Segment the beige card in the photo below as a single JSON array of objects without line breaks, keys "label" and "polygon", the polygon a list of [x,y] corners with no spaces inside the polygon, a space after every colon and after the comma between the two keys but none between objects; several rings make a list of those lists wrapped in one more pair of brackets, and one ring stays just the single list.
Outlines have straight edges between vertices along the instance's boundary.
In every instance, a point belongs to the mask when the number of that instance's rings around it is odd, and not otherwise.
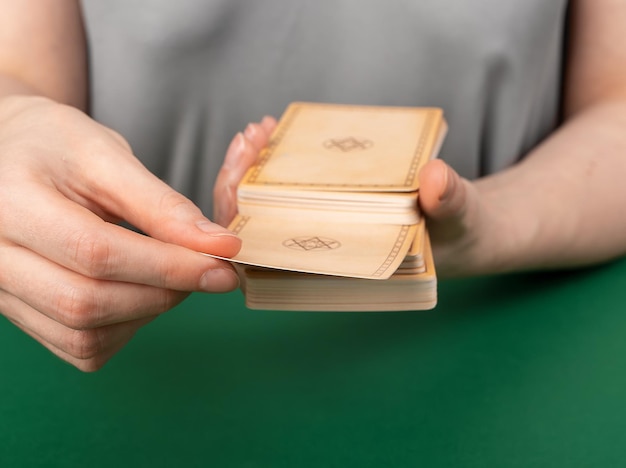
[{"label": "beige card", "polygon": [[322,222],[310,220],[300,220],[293,222],[284,219],[267,217],[251,217],[237,216],[229,228],[243,240],[242,248],[238,255],[226,260],[242,264],[283,270],[370,279],[387,279],[394,273],[404,258],[415,236],[416,225],[382,225]]},{"label": "beige card", "polygon": [[259,163],[249,170],[240,186],[244,190],[253,190],[255,186],[271,185],[282,188],[291,188],[308,190],[405,192],[418,190],[418,170],[432,157],[439,147],[447,128],[440,108],[361,106],[299,102],[291,104],[284,113],[267,147],[260,155]]}]

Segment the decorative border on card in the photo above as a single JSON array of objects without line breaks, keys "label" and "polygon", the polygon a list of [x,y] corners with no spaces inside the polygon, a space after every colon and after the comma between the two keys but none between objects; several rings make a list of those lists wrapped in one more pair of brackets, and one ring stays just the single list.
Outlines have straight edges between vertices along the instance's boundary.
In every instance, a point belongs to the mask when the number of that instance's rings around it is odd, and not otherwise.
[{"label": "decorative border on card", "polygon": [[411,226],[407,225],[402,225],[399,233],[395,243],[393,247],[385,261],[381,265],[371,277],[379,277],[383,276],[393,262],[396,260],[402,249],[401,249],[406,239],[409,232]]},{"label": "decorative border on card", "polygon": [[418,171],[422,157],[424,151],[435,121],[435,112],[431,111],[427,113],[422,131],[418,140],[416,149],[415,149],[413,158],[406,178],[404,183],[405,187],[411,187],[418,174]]},{"label": "decorative border on card", "polygon": [[233,227],[229,226],[229,229],[235,234],[239,234],[245,225],[246,225],[250,218],[249,216],[240,216],[238,217],[238,221]]},{"label": "decorative border on card", "polygon": [[[256,183],[258,177],[267,162],[293,122],[300,111],[302,107],[298,105],[290,106],[289,111],[281,121],[281,123],[276,129],[275,133],[270,140],[265,148],[261,152],[259,156],[259,161],[248,178],[247,183]],[[281,183],[272,183],[272,185],[285,185]]]}]

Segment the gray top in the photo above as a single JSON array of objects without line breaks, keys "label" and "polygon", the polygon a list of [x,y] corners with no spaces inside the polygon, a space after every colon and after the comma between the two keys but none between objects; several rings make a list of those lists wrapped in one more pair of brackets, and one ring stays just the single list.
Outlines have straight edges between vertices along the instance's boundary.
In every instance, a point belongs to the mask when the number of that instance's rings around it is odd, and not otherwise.
[{"label": "gray top", "polygon": [[562,56],[567,0],[175,0],[83,0],[91,67],[91,112],[95,118],[123,134],[150,170],[189,197],[210,216],[213,183],[230,139],[248,123],[270,113],[278,118],[288,103],[296,100],[385,105],[443,107],[451,129],[440,155],[468,179],[501,169],[523,156],[555,127],[558,117]]}]

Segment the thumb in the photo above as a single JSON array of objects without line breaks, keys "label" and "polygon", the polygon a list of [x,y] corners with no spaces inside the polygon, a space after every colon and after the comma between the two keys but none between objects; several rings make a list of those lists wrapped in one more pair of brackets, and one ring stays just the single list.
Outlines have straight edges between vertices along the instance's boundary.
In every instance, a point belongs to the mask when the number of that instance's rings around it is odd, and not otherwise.
[{"label": "thumb", "polygon": [[435,221],[460,220],[465,216],[469,201],[469,182],[461,178],[451,167],[441,160],[431,160],[423,167],[419,175],[419,205],[426,218]]}]

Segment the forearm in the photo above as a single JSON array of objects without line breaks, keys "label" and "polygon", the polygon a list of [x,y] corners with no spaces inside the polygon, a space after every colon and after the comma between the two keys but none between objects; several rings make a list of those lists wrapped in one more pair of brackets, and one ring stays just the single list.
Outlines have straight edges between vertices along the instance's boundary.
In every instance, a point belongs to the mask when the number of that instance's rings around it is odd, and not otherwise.
[{"label": "forearm", "polygon": [[85,110],[87,106],[87,63],[85,38],[79,0],[0,0],[0,80],[0,98],[13,94],[32,94],[44,96]]},{"label": "forearm", "polygon": [[506,171],[477,181],[476,186],[484,201],[481,213],[483,236],[479,250],[484,256],[483,260],[477,259],[479,272],[496,272],[516,270],[578,266],[607,260],[626,253],[626,101],[607,101],[590,107],[570,119],[562,127],[518,164]]}]

